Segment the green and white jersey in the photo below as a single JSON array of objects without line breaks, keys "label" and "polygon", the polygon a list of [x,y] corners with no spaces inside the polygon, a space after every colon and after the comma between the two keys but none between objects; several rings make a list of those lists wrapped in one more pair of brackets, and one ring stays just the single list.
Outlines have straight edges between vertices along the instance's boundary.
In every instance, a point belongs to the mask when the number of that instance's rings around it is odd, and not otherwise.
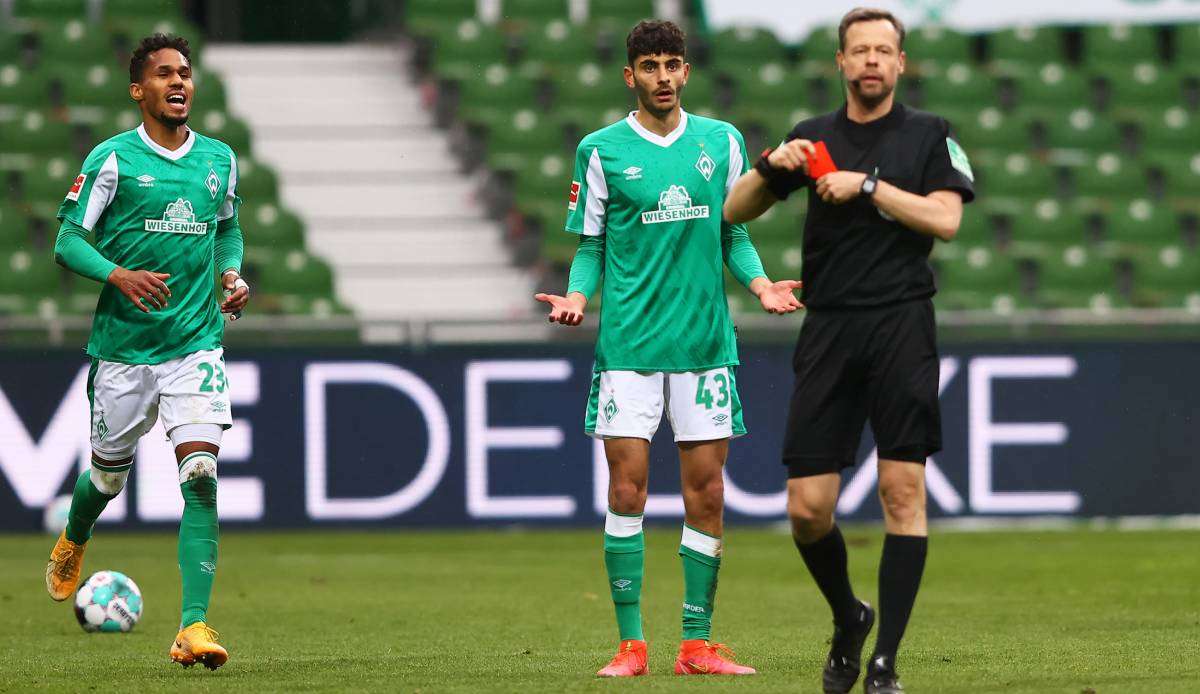
[{"label": "green and white jersey", "polygon": [[219,310],[214,251],[218,223],[229,220],[235,223],[240,201],[236,195],[237,164],[230,146],[192,131],[181,147],[171,152],[150,139],[143,126],[108,139],[91,151],[57,215],[95,234],[95,246],[102,256],[126,269],[169,273],[166,282],[172,293],[167,308],[141,312],[111,284],[104,284],[98,301],[87,351],[93,358],[129,364],[157,364],[186,354],[220,347],[224,329]]},{"label": "green and white jersey", "polygon": [[731,124],[682,112],[678,128],[663,137],[646,130],[632,114],[623,120],[586,136],[578,146],[566,230],[580,234],[605,237],[605,258],[600,325],[596,351],[596,370],[664,371],[675,372],[704,370],[738,363],[735,334],[725,295],[722,250],[722,205],[729,190],[746,169],[745,147],[742,136]]}]

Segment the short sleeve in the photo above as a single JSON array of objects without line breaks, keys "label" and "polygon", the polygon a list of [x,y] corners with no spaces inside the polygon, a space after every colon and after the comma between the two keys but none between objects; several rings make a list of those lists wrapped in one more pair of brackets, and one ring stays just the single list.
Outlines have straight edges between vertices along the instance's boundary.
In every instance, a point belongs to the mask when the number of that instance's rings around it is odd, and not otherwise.
[{"label": "short sleeve", "polygon": [[567,231],[588,236],[599,236],[605,233],[608,192],[598,148],[584,140],[577,149],[574,171],[568,198],[568,213],[565,227]]},{"label": "short sleeve", "polygon": [[236,188],[238,181],[238,170],[236,157],[231,151],[229,155],[230,163],[230,170],[227,189],[225,198],[215,217],[218,222],[226,222],[232,220],[230,223],[237,225],[241,199],[236,192]]},{"label": "short sleeve", "polygon": [[[792,192],[808,186],[812,180],[801,170],[796,171],[781,173],[774,176],[767,181],[767,187],[774,196],[780,200],[786,200]],[[800,127],[798,123],[788,134],[780,144],[780,146],[800,137]]]},{"label": "short sleeve", "polygon": [[69,221],[91,232],[116,195],[118,179],[118,161],[116,153],[111,147],[100,146],[93,150],[85,160],[81,171],[72,183],[57,213],[57,219],[64,221]]},{"label": "short sleeve", "polygon": [[955,138],[952,130],[945,120],[939,119],[940,127],[927,157],[922,178],[921,194],[925,195],[938,190],[952,190],[961,194],[964,203],[971,202],[975,196],[973,185],[974,176],[967,154]]}]

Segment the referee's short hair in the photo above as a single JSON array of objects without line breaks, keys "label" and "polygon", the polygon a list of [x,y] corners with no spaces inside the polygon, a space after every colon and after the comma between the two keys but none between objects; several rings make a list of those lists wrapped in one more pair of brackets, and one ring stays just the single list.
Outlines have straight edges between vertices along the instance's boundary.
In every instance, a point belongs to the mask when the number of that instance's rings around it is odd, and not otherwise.
[{"label": "referee's short hair", "polygon": [[874,8],[859,7],[851,10],[841,19],[838,29],[839,41],[839,50],[845,50],[845,41],[848,28],[855,23],[868,21],[885,20],[891,22],[895,28],[898,35],[898,46],[902,51],[906,34],[906,30],[902,22],[890,12],[886,10]]}]

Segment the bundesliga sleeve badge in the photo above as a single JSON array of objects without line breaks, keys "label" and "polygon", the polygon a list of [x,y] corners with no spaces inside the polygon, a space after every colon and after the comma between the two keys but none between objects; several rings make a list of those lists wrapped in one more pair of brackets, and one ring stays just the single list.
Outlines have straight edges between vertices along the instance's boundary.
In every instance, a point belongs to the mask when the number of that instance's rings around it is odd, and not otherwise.
[{"label": "bundesliga sleeve badge", "polygon": [[86,174],[81,173],[76,177],[66,196],[66,200],[78,201],[82,188],[87,177]]},{"label": "bundesliga sleeve badge", "polygon": [[576,210],[581,183],[577,181],[572,181],[568,201],[568,209],[572,211]]}]

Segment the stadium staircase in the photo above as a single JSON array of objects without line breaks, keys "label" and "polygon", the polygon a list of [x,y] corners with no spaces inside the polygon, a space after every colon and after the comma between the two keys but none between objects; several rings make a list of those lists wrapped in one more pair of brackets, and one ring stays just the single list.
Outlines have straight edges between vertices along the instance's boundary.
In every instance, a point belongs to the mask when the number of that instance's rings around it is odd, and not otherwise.
[{"label": "stadium staircase", "polygon": [[450,153],[446,135],[434,128],[418,91],[405,76],[405,52],[392,46],[354,45],[265,47],[230,45],[209,47],[205,61],[224,76],[233,112],[253,127],[258,155],[280,173],[283,202],[306,220],[308,245],[334,267],[338,296],[365,320],[364,337],[369,340],[422,339],[410,331],[426,321],[504,320],[530,315],[533,284],[527,274],[513,267],[499,225],[487,220],[469,182]]}]

